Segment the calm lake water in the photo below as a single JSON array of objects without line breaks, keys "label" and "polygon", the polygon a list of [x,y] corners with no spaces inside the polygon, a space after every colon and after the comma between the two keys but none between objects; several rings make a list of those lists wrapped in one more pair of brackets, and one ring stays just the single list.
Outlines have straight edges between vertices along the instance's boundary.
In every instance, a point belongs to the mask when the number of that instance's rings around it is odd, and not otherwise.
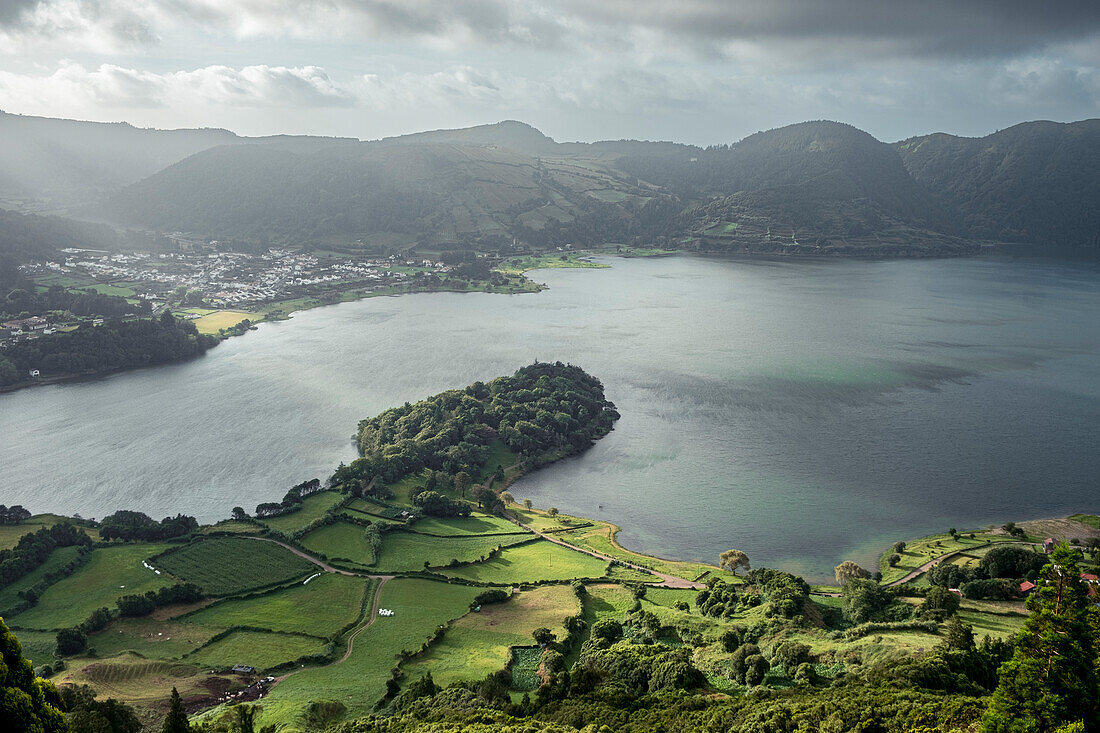
[{"label": "calm lake water", "polygon": [[600,378],[623,415],[614,432],[586,454],[523,479],[512,490],[517,497],[622,524],[624,545],[670,557],[712,559],[730,546],[746,551],[755,562],[824,578],[841,558],[869,562],[888,542],[933,531],[1100,509],[1100,264],[991,258],[927,261],[825,262],[681,258],[610,260],[611,269],[532,272],[551,289],[537,295],[437,294],[373,299],[308,311],[227,342],[194,362],[0,396],[0,434],[4,437],[0,503],[98,517],[119,508],[136,508],[158,517],[181,511],[214,521],[235,506],[276,500],[294,483],[327,473],[355,455],[350,439],[357,421],[398,403],[510,372],[536,359],[575,362]]}]

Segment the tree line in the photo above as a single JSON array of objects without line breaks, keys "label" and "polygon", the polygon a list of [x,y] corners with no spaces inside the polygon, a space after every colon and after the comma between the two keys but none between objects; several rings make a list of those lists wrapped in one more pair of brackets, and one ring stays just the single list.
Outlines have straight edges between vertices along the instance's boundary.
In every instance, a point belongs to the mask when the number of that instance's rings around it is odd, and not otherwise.
[{"label": "tree line", "polygon": [[85,324],[74,331],[15,343],[0,354],[0,387],[27,381],[30,370],[39,370],[42,377],[63,376],[102,373],[117,370],[174,362],[200,355],[218,343],[218,338],[199,334],[191,321],[179,321],[166,310],[159,318],[128,321],[110,320],[100,326]]}]

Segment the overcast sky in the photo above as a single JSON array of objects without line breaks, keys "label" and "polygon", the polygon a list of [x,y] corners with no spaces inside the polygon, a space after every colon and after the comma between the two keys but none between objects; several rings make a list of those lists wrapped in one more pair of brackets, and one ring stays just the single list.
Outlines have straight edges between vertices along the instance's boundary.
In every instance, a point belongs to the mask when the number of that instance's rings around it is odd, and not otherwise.
[{"label": "overcast sky", "polygon": [[0,109],[10,112],[170,127],[224,127],[248,135],[289,132],[366,138],[519,118],[559,140],[668,139],[702,144],[732,142],[758,130],[810,119],[847,121],[888,142],[932,130],[978,136],[1029,119],[1073,120],[1100,116],[1100,0],[317,0],[0,0]]}]

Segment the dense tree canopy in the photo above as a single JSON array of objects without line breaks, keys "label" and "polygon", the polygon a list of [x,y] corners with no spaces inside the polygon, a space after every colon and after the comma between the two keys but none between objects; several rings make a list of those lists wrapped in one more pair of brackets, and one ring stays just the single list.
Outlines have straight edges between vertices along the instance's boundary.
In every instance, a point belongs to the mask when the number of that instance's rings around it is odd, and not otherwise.
[{"label": "dense tree canopy", "polygon": [[160,318],[129,321],[108,321],[100,326],[86,324],[73,331],[16,343],[5,350],[0,358],[0,386],[25,381],[30,370],[39,370],[42,377],[49,377],[100,373],[120,369],[168,363],[200,355],[219,342],[215,337],[198,334],[195,325],[189,321],[177,321],[167,310]]},{"label": "dense tree canopy", "polygon": [[497,437],[516,454],[533,458],[552,452],[571,455],[587,448],[594,441],[609,432],[618,416],[612,403],[605,399],[602,384],[579,367],[558,363],[535,363],[517,371],[513,376],[498,378],[488,383],[477,382],[462,390],[451,390],[418,402],[391,409],[360,423],[357,437],[362,458],[337,469],[331,483],[368,485],[374,478],[388,483],[427,468],[452,474],[471,473],[486,464],[489,443]]},{"label": "dense tree canopy", "polygon": [[5,730],[33,733],[64,733],[70,730],[68,723],[58,707],[60,700],[56,689],[47,681],[34,676],[31,662],[22,656],[21,644],[0,618],[0,653],[2,660],[0,667],[0,722]]}]

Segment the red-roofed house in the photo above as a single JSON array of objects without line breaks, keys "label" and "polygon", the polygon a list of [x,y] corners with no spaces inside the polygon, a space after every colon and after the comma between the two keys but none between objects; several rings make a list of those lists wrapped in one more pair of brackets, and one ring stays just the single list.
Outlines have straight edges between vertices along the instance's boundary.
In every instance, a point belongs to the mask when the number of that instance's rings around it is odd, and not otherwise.
[{"label": "red-roofed house", "polygon": [[1029,581],[1025,581],[1020,584],[1019,588],[1020,594],[1026,594],[1030,593],[1035,590],[1036,584]]},{"label": "red-roofed house", "polygon": [[1054,539],[1049,537],[1043,540],[1043,549],[1046,554],[1051,554],[1053,551],[1056,543]]}]

